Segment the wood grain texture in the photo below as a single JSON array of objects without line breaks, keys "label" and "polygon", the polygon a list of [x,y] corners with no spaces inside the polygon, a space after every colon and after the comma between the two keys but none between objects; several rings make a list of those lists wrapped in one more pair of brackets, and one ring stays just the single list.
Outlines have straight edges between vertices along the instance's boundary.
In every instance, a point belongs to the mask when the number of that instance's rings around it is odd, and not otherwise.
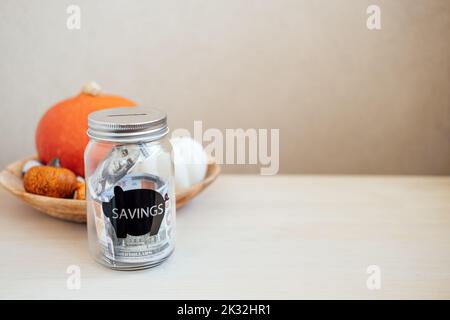
[{"label": "wood grain texture", "polygon": [[[89,255],[85,225],[69,223],[37,213],[30,207],[4,191],[0,189],[0,248],[2,255],[0,262],[0,298],[65,298],[72,299],[91,298],[114,299],[214,298],[235,299],[347,298],[356,299],[450,298],[450,177],[278,176],[273,177],[224,175],[177,213],[177,243],[175,252],[167,262],[153,269],[135,272],[123,272],[113,271],[96,264]],[[69,291],[66,286],[68,276],[66,272],[68,265],[78,265],[81,269],[81,289]],[[381,290],[368,290],[366,284],[368,276],[366,270],[369,265],[378,265],[381,270]]]},{"label": "wood grain texture", "polygon": [[[80,200],[55,198],[38,195],[26,192],[23,186],[23,181],[21,177],[21,170],[25,162],[34,158],[30,157],[26,159],[17,161],[9,165],[0,172],[0,184],[13,194],[27,203],[36,209],[58,219],[80,223],[86,223],[86,200]],[[176,195],[176,205],[179,209],[196,196],[216,179],[220,173],[221,169],[219,165],[215,163],[213,159],[210,159],[208,165],[206,176],[202,182],[182,190],[177,190]]]}]

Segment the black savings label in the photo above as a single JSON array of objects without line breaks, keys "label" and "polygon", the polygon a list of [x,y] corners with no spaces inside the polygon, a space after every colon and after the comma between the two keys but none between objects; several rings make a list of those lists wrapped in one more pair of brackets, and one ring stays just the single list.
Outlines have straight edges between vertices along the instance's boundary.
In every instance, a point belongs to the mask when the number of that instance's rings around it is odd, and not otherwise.
[{"label": "black savings label", "polygon": [[102,207],[104,215],[109,218],[116,232],[117,238],[126,238],[127,235],[138,236],[144,235],[149,233],[152,236],[157,234],[164,217],[165,211],[165,200],[161,194],[153,190],[147,189],[138,189],[123,191],[122,187],[116,186],[114,189],[114,197],[108,202],[103,202]]}]

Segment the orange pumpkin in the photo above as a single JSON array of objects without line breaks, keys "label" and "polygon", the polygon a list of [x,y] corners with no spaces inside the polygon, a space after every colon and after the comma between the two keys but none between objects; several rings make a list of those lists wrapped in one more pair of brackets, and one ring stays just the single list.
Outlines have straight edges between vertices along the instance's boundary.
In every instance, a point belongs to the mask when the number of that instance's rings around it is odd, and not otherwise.
[{"label": "orange pumpkin", "polygon": [[69,169],[79,176],[84,176],[84,151],[89,139],[86,134],[87,128],[87,118],[89,113],[102,109],[120,107],[135,106],[134,102],[122,97],[100,94],[100,87],[95,83],[90,83],[85,86],[80,94],[76,96],[60,102],[49,109],[42,117],[38,125],[36,133],[36,146],[39,159],[45,164],[54,158],[59,158],[61,162],[61,166]]}]

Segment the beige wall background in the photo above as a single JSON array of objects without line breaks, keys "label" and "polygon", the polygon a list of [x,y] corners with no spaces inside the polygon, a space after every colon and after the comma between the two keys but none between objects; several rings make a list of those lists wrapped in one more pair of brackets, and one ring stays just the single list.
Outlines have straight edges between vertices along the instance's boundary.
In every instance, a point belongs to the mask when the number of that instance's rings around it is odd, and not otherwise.
[{"label": "beige wall background", "polygon": [[[62,99],[77,94],[83,83],[92,79],[100,83],[105,91],[126,96],[143,104],[157,106],[167,110],[171,126],[192,129],[194,120],[203,120],[205,128],[280,128],[280,173],[450,174],[450,1],[444,0],[304,0],[282,1],[246,0],[112,1],[0,0],[0,36],[1,166],[34,152],[34,132],[38,119],[49,106]],[[366,9],[371,3],[381,6],[382,30],[370,32],[366,27]],[[66,8],[70,3],[81,6],[81,30],[68,30]],[[258,172],[257,166],[228,166],[225,172]]]}]

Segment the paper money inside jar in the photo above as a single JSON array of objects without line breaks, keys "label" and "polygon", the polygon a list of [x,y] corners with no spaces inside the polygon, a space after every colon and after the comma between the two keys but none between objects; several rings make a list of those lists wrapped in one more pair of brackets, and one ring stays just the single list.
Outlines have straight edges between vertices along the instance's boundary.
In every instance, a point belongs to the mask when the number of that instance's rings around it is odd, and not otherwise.
[{"label": "paper money inside jar", "polygon": [[87,190],[87,217],[89,244],[91,252],[97,261],[113,269],[128,270],[147,268],[157,265],[167,259],[174,250],[175,236],[175,194],[172,149],[167,137],[168,129],[166,114],[159,110],[139,107],[102,110],[91,113],[88,118],[88,134],[90,140],[85,152],[85,171]]}]

